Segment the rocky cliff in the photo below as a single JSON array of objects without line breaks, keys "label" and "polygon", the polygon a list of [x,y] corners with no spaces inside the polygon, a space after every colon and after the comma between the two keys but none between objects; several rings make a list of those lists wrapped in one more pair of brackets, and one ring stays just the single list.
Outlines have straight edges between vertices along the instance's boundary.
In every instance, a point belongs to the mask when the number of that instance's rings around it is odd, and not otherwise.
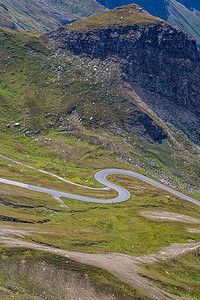
[{"label": "rocky cliff", "polygon": [[[78,55],[84,54],[93,58],[100,58],[102,61],[108,58],[120,64],[123,73],[122,78],[131,85],[148,105],[152,109],[163,119],[172,123],[177,127],[182,130],[195,142],[200,143],[199,115],[200,111],[200,55],[194,40],[190,38],[183,32],[163,21],[152,17],[151,22],[146,20],[138,22],[138,15],[140,14],[142,18],[150,18],[148,14],[136,5],[131,5],[113,10],[109,18],[110,22],[103,20],[108,13],[101,14],[103,26],[98,27],[96,18],[94,22],[93,17],[88,19],[88,23],[84,24],[80,21],[50,33],[47,37],[48,43],[50,47],[56,49],[69,50]],[[119,25],[116,21],[116,18],[124,19]],[[126,20],[132,14],[132,20]]]},{"label": "rocky cliff", "polygon": [[[161,18],[166,21],[184,31],[188,33],[188,35],[195,39],[197,43],[198,47],[200,47],[200,20],[198,16],[200,9],[200,2],[197,0],[135,0],[134,3],[136,3],[147,11],[154,16]],[[133,3],[133,0],[99,0],[98,2],[111,9],[124,5]]]}]

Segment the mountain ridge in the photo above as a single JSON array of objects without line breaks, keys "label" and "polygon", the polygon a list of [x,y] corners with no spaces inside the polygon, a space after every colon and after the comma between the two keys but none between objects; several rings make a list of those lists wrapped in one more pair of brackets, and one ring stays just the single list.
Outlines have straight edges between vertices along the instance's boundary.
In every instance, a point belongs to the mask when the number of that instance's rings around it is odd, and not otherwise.
[{"label": "mountain ridge", "polygon": [[[77,20],[89,17],[89,16],[103,12],[125,4],[132,4],[131,0],[100,1],[90,0],[72,0],[70,3],[65,0],[58,1],[48,0],[47,1],[41,0],[30,0],[25,6],[23,0],[0,0],[0,26],[18,30],[45,31],[54,30],[59,27]],[[178,27],[186,32],[197,41],[198,47],[200,47],[200,30],[199,5],[196,1],[170,0],[139,0],[134,2],[141,6],[152,15],[169,22],[173,25]]]},{"label": "mountain ridge", "polygon": [[128,0],[121,0],[111,1],[103,0],[98,2],[110,9],[120,6],[130,4],[133,2],[139,5],[149,12],[150,14],[160,18],[181,29],[188,33],[192,37],[196,39],[198,46],[200,45],[200,20],[198,16],[200,8],[199,3],[195,1],[173,0],[138,0],[134,1]]}]

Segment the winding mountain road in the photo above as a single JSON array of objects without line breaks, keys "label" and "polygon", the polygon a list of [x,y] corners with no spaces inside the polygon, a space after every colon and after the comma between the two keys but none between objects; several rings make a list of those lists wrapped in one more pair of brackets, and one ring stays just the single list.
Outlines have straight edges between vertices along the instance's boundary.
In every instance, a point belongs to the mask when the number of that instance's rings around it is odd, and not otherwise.
[{"label": "winding mountain road", "polygon": [[[167,186],[158,182],[138,173],[132,171],[117,169],[105,169],[97,172],[94,177],[97,181],[106,186],[106,187],[102,189],[112,189],[118,192],[118,196],[110,199],[104,199],[92,198],[74,194],[59,191],[51,189],[27,184],[5,179],[0,177],[0,183],[16,186],[23,188],[48,194],[58,197],[64,197],[87,202],[102,203],[115,203],[122,202],[129,199],[130,195],[129,191],[111,182],[106,179],[107,176],[113,174],[127,175],[138,179],[151,185],[166,191],[180,198],[188,201],[200,206],[200,202],[190,197]],[[59,179],[78,186],[85,188],[92,188],[76,184],[62,178],[54,174],[32,167],[11,159],[4,156],[0,155],[1,158],[5,159],[24,166],[35,170],[55,177]]]},{"label": "winding mountain road", "polygon": [[52,176],[60,180],[65,182],[82,188],[86,188],[94,190],[106,190],[110,188],[107,187],[99,188],[95,188],[87,186],[85,186],[78,184],[75,183],[65,179],[59,176],[49,172],[33,167],[25,164],[21,162],[16,161],[12,159],[2,155],[0,155],[0,158],[2,158],[6,160],[10,161],[23,166],[42,173]]}]

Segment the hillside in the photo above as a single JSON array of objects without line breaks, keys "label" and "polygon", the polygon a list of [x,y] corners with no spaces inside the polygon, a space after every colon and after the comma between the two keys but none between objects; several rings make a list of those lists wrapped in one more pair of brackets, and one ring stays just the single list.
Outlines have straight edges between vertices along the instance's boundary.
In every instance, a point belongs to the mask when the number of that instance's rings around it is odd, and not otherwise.
[{"label": "hillside", "polygon": [[198,48],[200,45],[200,29],[199,31],[200,25],[200,19],[198,16],[198,12],[195,13],[195,11],[187,9],[181,4],[178,1],[172,0],[168,2],[167,12],[168,10],[168,16],[167,21],[188,33],[190,36],[194,38],[197,42]]},{"label": "hillside", "polygon": [[[1,87],[0,91],[1,103],[2,129],[6,134],[14,130],[13,124],[17,123],[21,125],[15,129],[29,136],[54,129],[68,132],[70,127],[75,132],[71,134],[80,139],[82,130],[90,130],[92,125],[93,130],[121,136],[122,140],[125,139],[129,149],[125,159],[132,161],[149,170],[155,175],[161,172],[159,176],[170,177],[174,174],[190,184],[198,185],[198,172],[193,173],[193,168],[198,169],[198,153],[192,143],[199,145],[199,77],[198,73],[199,55],[194,42],[183,33],[169,26],[159,19],[152,17],[137,6],[129,6],[124,8],[116,10],[68,25],[47,35],[42,36],[43,41],[49,45],[49,49],[38,39],[29,35],[7,30],[1,30]],[[180,143],[186,151],[184,155],[180,154],[176,146]],[[183,161],[190,161],[189,171],[185,174]],[[69,125],[73,115],[79,125]],[[189,152],[187,143],[191,144]],[[149,160],[146,165],[146,154]],[[131,143],[138,145],[133,148]],[[59,51],[60,55],[53,55]],[[181,130],[179,135],[176,130]]]},{"label": "hillside", "polygon": [[20,0],[0,0],[0,26],[18,30],[27,30],[46,31],[54,29],[60,26],[81,18],[87,17],[92,14],[99,13],[105,11],[106,9],[94,0],[85,0],[79,1],[75,0],[69,2],[65,0],[59,1],[55,1],[49,0],[45,1],[41,0],[31,0],[24,4],[24,1]]},{"label": "hillside", "polygon": [[168,21],[168,22],[186,32],[197,41],[198,47],[200,44],[200,19],[198,15],[200,10],[200,6],[199,1],[183,0],[149,0],[136,0],[138,1],[123,0],[109,1],[101,0],[98,2],[110,9],[120,6],[128,4],[133,3],[133,2],[141,6],[151,14],[164,20]]},{"label": "hillside", "polygon": [[[110,174],[107,179],[128,191],[131,197],[122,203],[99,203],[100,199],[114,199],[118,193],[111,189],[102,189],[103,185],[94,179],[94,175],[98,170],[115,168],[133,171],[179,190],[200,201],[200,131],[199,107],[200,101],[200,57],[195,41],[163,20],[152,16],[136,4],[120,8],[68,24],[51,32],[39,34],[0,28],[0,178],[26,184],[26,188],[0,182],[0,299],[5,300],[9,298],[24,299],[76,299],[80,297],[93,300],[170,299],[180,297],[199,299],[199,265],[200,229],[199,206],[139,179],[120,174]],[[98,203],[89,203],[35,190],[30,190],[30,185],[97,199]]]}]

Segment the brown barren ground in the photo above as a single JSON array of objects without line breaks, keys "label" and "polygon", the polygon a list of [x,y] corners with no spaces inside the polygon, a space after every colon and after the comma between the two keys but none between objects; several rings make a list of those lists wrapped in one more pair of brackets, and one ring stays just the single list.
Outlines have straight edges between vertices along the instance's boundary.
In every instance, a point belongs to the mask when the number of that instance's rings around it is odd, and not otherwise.
[{"label": "brown barren ground", "polygon": [[199,219],[184,215],[181,214],[164,211],[154,211],[146,210],[140,212],[140,215],[150,220],[162,222],[170,222],[168,221],[174,222],[178,222],[195,224],[199,224],[200,222],[200,220]]},{"label": "brown barren ground", "polygon": [[160,288],[156,286],[147,279],[143,277],[145,275],[145,271],[142,267],[143,264],[152,264],[171,259],[175,258],[194,250],[200,247],[200,243],[184,244],[180,244],[176,243],[164,248],[155,254],[151,254],[138,256],[134,256],[123,254],[118,253],[104,254],[90,254],[77,252],[73,252],[56,248],[49,247],[9,237],[2,236],[0,239],[0,243],[7,247],[21,247],[33,249],[50,252],[61,256],[68,257],[71,259],[108,270],[113,274],[122,280],[127,282],[136,288],[138,288],[143,291],[143,293],[152,298],[157,300],[184,299],[164,291]]}]

